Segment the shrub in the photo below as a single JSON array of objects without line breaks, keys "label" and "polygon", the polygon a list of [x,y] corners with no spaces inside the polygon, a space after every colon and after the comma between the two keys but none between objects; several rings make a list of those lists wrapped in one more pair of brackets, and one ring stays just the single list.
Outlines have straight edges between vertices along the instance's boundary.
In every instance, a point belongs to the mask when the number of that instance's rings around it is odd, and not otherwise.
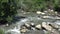
[{"label": "shrub", "polygon": [[8,23],[12,21],[13,20],[13,16],[15,16],[17,12],[17,4],[16,0],[0,0],[0,24],[4,23],[4,24],[8,22]]},{"label": "shrub", "polygon": [[0,34],[5,34],[3,30],[1,28],[0,30]]}]

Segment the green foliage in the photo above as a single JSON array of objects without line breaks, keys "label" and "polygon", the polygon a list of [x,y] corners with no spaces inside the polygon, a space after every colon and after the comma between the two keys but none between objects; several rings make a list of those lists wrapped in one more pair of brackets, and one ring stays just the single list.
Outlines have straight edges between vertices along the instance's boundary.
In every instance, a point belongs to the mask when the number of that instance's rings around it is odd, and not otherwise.
[{"label": "green foliage", "polygon": [[[24,8],[23,9],[25,9],[26,11],[37,11],[37,10],[44,10],[44,9],[47,9],[50,8],[50,9],[54,9],[56,6],[60,6],[60,3],[59,2],[60,2],[60,0],[22,0],[20,2],[22,2],[22,7],[24,5]],[[23,1],[23,2],[22,1]]]},{"label": "green foliage", "polygon": [[0,21],[3,20],[2,23],[4,21],[11,22],[13,20],[13,16],[15,16],[17,12],[17,4],[18,0],[0,0]]},{"label": "green foliage", "polygon": [[1,28],[0,30],[0,34],[5,34],[3,30]]}]

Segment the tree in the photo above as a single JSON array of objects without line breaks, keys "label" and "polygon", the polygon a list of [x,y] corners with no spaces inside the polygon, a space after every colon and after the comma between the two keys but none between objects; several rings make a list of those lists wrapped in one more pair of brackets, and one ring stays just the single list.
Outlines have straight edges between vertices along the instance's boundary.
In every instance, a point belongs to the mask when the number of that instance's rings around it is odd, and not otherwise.
[{"label": "tree", "polygon": [[0,0],[0,24],[4,24],[12,21],[13,20],[13,16],[15,16],[17,12],[17,4],[16,0]]},{"label": "tree", "polygon": [[60,0],[20,0],[22,1],[19,1],[23,3],[21,5],[23,6],[23,10],[24,9],[27,11],[33,11],[42,10],[42,11],[46,9],[55,9],[55,7],[59,7],[60,6],[60,2],[59,4]]}]

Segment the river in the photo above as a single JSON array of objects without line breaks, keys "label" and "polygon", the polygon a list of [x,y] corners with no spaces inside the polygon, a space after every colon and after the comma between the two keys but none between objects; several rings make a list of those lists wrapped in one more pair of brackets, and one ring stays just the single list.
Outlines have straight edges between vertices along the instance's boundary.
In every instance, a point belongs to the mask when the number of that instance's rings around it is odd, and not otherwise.
[{"label": "river", "polygon": [[[25,12],[18,12],[18,16],[23,16],[27,18],[22,18],[18,20],[20,21],[18,21],[15,23],[14,23],[7,27],[3,26],[5,27],[0,26],[0,27],[4,29],[6,34],[10,34],[8,33],[13,34],[21,34],[20,31],[20,26],[24,24],[25,23],[30,23],[33,22],[31,23],[41,24],[43,22],[48,22],[55,23],[59,25],[60,25],[60,20],[53,19],[56,17],[50,16],[52,18],[43,19],[45,18],[37,17],[42,15],[37,15],[36,13],[28,12],[23,13]],[[41,34],[45,34],[43,30],[37,31],[31,31],[33,30],[30,31],[24,34],[38,34],[36,33]],[[26,13],[28,14],[25,14]],[[23,34],[23,33],[22,32],[22,34]]]}]

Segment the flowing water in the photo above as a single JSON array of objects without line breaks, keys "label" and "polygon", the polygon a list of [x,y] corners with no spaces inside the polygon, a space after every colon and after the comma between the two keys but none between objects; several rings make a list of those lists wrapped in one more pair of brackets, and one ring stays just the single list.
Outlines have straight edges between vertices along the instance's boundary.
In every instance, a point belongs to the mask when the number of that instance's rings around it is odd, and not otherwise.
[{"label": "flowing water", "polygon": [[[19,19],[19,21],[18,21],[15,23],[14,23],[7,27],[4,27],[0,26],[0,27],[4,29],[6,34],[21,34],[20,31],[21,24],[22,25],[25,23],[32,23],[41,24],[43,22],[48,22],[55,23],[59,25],[60,25],[60,20],[56,20],[55,17],[51,16],[49,18],[45,19],[44,19],[40,17],[37,17],[42,15],[39,15],[35,14],[37,13],[32,13],[32,12],[28,14],[28,13],[24,15],[23,12],[19,11],[21,12],[18,12],[19,17],[20,16],[23,16],[27,18]],[[44,34],[44,31],[40,30],[41,31],[32,31],[32,30],[24,34],[36,34],[38,33],[41,34],[39,33]]]},{"label": "flowing water", "polygon": [[[23,25],[24,23],[31,23],[32,21],[33,23],[40,23],[41,24],[42,22],[52,22],[53,23],[55,20],[53,19],[53,20],[52,19],[43,19],[38,17],[28,17],[28,18],[20,19],[21,20],[16,23],[13,28],[11,28],[13,25],[11,25],[11,27],[9,27],[10,29],[6,30],[6,34],[8,33],[10,33],[10,34],[22,34],[20,33],[20,26]],[[26,33],[25,34],[29,34],[30,33],[30,34],[36,34],[33,31],[32,32]],[[57,23],[57,24],[60,23],[60,21],[57,22],[57,21],[55,23]],[[42,33],[44,32],[41,29]],[[35,31],[36,33],[38,33],[37,31]],[[39,33],[41,33],[40,30]],[[33,32],[33,33],[32,32]]]}]

